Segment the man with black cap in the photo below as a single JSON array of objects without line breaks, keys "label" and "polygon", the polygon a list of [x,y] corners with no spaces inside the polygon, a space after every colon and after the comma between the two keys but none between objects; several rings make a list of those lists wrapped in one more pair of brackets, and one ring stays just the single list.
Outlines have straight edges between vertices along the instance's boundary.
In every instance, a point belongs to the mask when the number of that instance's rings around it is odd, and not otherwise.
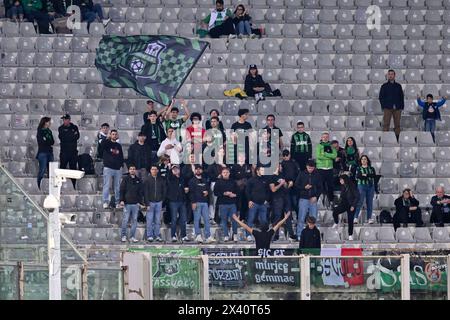
[{"label": "man with black cap", "polygon": [[[234,156],[233,163],[236,163],[240,153],[245,155],[245,163],[248,164],[249,162],[249,142],[248,131],[252,129],[252,125],[246,121],[248,119],[249,109],[239,109],[238,114],[239,118],[238,121],[232,124],[231,129],[233,132],[232,137],[234,146]],[[243,146],[240,142],[239,136],[245,136],[245,142]],[[229,159],[229,157],[226,158]]]},{"label": "man with black cap", "polygon": [[299,198],[298,206],[297,227],[297,235],[299,238],[304,227],[305,219],[308,215],[317,218],[317,214],[318,210],[317,203],[322,191],[322,182],[321,177],[319,173],[316,169],[315,161],[311,160],[307,162],[306,170],[301,172],[295,182],[295,186],[297,190]]},{"label": "man with black cap", "polygon": [[177,237],[176,233],[177,229],[177,223],[180,229],[180,237],[182,242],[190,241],[186,234],[187,211],[186,204],[186,193],[185,183],[183,178],[180,174],[180,169],[178,165],[173,165],[167,176],[167,189],[166,198],[168,201],[168,208],[170,212],[171,218],[171,234],[172,242],[177,242]]},{"label": "man with black cap", "polygon": [[[77,126],[71,123],[71,118],[69,114],[66,114],[60,118],[63,120],[63,124],[58,128],[60,143],[60,169],[66,169],[68,164],[71,170],[77,170],[78,157],[77,142],[80,137],[80,134]],[[75,188],[76,180],[72,178],[73,187]]]},{"label": "man with black cap", "polygon": [[[255,98],[257,105],[260,100],[265,100],[265,96],[272,95],[272,90],[269,84],[264,81],[261,75],[258,74],[258,70],[256,64],[251,64],[247,75],[245,79],[245,84],[244,89],[247,95]],[[277,88],[278,94],[276,95],[281,95]]]},{"label": "man with black cap", "polygon": [[134,164],[136,168],[136,174],[139,178],[144,179],[147,175],[148,171],[147,171],[150,167],[151,149],[150,145],[145,143],[146,136],[143,132],[139,132],[137,139],[134,144],[130,145],[128,152],[128,167],[130,164]]}]

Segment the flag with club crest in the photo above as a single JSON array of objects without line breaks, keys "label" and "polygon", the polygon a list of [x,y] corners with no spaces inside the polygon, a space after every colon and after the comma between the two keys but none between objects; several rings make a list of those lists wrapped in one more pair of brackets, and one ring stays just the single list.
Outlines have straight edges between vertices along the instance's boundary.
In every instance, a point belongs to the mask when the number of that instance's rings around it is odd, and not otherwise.
[{"label": "flag with club crest", "polygon": [[116,88],[132,88],[139,93],[163,105],[168,105],[175,96],[196,63],[206,48],[208,43],[204,41],[173,36],[103,36],[96,51],[95,65],[100,72],[105,86]]}]

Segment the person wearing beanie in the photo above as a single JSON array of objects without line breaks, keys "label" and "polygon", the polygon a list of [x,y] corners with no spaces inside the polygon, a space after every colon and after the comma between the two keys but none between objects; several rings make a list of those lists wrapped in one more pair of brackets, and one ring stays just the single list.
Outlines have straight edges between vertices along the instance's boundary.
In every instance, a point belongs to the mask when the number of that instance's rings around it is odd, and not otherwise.
[{"label": "person wearing beanie", "polygon": [[245,79],[245,83],[244,90],[248,96],[255,97],[257,105],[261,100],[265,100],[265,96],[272,95],[272,90],[269,84],[265,82],[262,77],[258,72],[257,65],[253,64],[249,66],[249,70],[247,75]]},{"label": "person wearing beanie", "polygon": [[334,161],[337,157],[337,153],[336,149],[332,148],[331,144],[329,141],[329,132],[323,132],[322,134],[320,143],[316,147],[316,162],[317,168],[321,176],[323,187],[322,191],[327,197],[329,207],[332,204],[334,195],[333,166]]}]

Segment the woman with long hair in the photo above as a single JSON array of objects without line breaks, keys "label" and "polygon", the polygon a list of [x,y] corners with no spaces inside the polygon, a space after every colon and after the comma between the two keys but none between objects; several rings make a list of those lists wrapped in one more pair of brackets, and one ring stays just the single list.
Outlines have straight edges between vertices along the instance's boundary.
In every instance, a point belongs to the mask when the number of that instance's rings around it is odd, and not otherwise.
[{"label": "woman with long hair", "polygon": [[375,221],[372,218],[373,204],[373,200],[375,192],[375,182],[376,176],[375,169],[371,165],[371,161],[367,155],[362,155],[359,161],[359,165],[356,169],[356,178],[357,186],[360,196],[360,200],[358,204],[355,212],[354,223],[357,224],[360,211],[365,200],[366,201],[367,219],[369,224],[371,224]]},{"label": "woman with long hair", "polygon": [[349,236],[348,240],[353,241],[353,224],[355,211],[359,201],[359,193],[355,185],[348,175],[344,174],[339,177],[339,181],[341,185],[341,190],[340,201],[338,205],[333,208],[333,215],[334,223],[333,228],[338,228],[338,218],[341,213],[347,212],[348,218],[348,232]]},{"label": "woman with long hair", "polygon": [[252,33],[250,21],[251,21],[251,18],[244,6],[245,5],[239,4],[236,8],[234,12],[234,16],[233,21],[237,35],[240,37],[243,35],[251,36],[253,39],[255,35],[253,34]]},{"label": "woman with long hair", "polygon": [[423,222],[421,212],[419,205],[419,201],[415,198],[410,188],[403,189],[402,195],[395,200],[394,203],[396,210],[393,219],[394,228],[395,230],[402,225],[403,227],[407,227],[409,223],[415,223],[417,228],[423,226]]},{"label": "woman with long hair", "polygon": [[355,140],[353,137],[348,137],[346,140],[345,146],[346,162],[346,166],[351,173],[352,171],[352,173],[354,177],[356,167],[358,166],[359,155],[359,151]]},{"label": "woman with long hair", "polygon": [[45,173],[45,171],[48,167],[49,163],[53,161],[54,157],[53,154],[53,150],[54,140],[52,132],[50,129],[51,121],[51,117],[43,117],[40,121],[37,130],[37,134],[38,152],[36,158],[39,163],[39,170],[38,174],[37,179],[38,188],[40,189],[40,185]]}]

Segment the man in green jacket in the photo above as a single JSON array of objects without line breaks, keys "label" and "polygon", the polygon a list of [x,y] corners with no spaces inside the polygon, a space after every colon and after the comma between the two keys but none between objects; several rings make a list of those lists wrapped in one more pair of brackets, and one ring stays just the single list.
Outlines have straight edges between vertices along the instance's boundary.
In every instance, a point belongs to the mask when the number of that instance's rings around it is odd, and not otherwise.
[{"label": "man in green jacket", "polygon": [[329,141],[329,132],[323,132],[322,134],[320,143],[316,147],[316,166],[321,177],[323,183],[323,187],[324,195],[327,195],[328,204],[331,205],[333,198],[334,185],[333,174],[333,166],[334,160],[337,156],[337,152],[335,148],[332,147]]}]

